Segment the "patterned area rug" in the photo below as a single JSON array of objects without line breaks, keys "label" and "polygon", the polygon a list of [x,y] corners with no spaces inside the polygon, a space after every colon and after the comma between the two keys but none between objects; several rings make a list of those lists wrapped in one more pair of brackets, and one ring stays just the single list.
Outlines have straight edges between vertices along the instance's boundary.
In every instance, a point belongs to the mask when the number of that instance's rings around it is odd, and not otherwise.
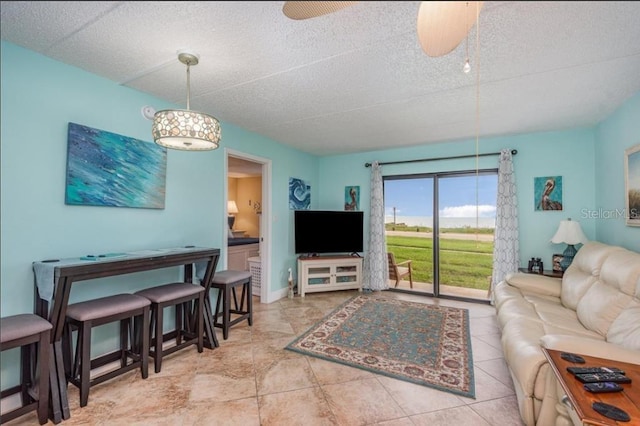
[{"label": "patterned area rug", "polygon": [[288,345],[285,349],[363,369],[376,373],[468,397],[475,398],[472,355],[470,339],[468,310],[410,302],[376,296],[358,295],[343,304]]}]

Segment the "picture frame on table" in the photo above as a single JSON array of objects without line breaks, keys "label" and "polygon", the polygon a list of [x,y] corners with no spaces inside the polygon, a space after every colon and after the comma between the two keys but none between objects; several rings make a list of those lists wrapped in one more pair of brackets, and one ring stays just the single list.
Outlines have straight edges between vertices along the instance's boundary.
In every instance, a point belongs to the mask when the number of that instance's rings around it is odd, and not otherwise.
[{"label": "picture frame on table", "polygon": [[625,178],[625,216],[627,226],[640,226],[640,143],[625,150],[624,176]]},{"label": "picture frame on table", "polygon": [[563,255],[561,254],[553,254],[552,259],[552,270],[555,272],[562,272],[563,270],[561,266],[561,263],[563,259]]}]

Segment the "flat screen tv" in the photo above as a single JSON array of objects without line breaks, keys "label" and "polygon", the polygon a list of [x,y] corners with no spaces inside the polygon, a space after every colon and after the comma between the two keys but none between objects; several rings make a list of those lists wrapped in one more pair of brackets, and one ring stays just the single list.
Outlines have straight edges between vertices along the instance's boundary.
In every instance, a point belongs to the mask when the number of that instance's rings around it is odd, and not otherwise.
[{"label": "flat screen tv", "polygon": [[310,210],[295,210],[294,216],[295,254],[325,254],[329,253],[340,254],[346,253],[351,254],[363,251],[363,211],[332,211]]}]

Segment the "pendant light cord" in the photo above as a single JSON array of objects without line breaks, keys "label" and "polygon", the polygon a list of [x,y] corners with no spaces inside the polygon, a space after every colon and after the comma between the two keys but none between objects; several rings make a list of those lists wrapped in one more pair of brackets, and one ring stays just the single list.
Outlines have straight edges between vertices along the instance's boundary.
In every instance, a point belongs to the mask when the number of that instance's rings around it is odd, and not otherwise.
[{"label": "pendant light cord", "polygon": [[475,141],[476,157],[476,246],[479,246],[479,134],[480,130],[479,126],[480,118],[480,104],[479,100],[480,96],[480,71],[479,48],[479,5],[476,1],[476,50],[475,54],[476,64],[476,102],[475,109],[476,115],[475,119],[476,135]]},{"label": "pendant light cord", "polygon": [[189,110],[190,110],[190,63],[187,63],[187,94],[186,109]]}]

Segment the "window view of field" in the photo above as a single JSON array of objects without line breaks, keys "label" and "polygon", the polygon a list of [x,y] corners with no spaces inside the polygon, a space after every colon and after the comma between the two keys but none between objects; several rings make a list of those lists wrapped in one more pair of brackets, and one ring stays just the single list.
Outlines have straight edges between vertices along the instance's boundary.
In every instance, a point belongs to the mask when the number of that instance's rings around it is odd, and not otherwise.
[{"label": "window view of field", "polygon": [[[451,286],[488,290],[489,286],[488,278],[492,272],[493,236],[495,230],[488,228],[480,228],[476,234],[476,228],[448,228],[440,230],[440,281]],[[393,252],[397,262],[412,260],[413,281],[423,283],[433,283],[433,241],[431,228],[411,227],[401,224],[386,223],[387,234],[386,238],[388,251]]]},{"label": "window view of field", "polygon": [[[497,184],[497,175],[493,173],[477,177],[473,174],[438,178],[439,204],[434,210],[433,192],[434,178],[385,180],[384,187],[386,216],[385,221],[387,250],[393,253],[397,263],[411,260],[413,291],[434,293],[433,236],[433,212],[437,210],[439,217],[439,277],[438,284],[439,294],[487,299],[492,271],[495,222],[495,204]],[[406,276],[397,287],[403,289],[411,289]]]}]

